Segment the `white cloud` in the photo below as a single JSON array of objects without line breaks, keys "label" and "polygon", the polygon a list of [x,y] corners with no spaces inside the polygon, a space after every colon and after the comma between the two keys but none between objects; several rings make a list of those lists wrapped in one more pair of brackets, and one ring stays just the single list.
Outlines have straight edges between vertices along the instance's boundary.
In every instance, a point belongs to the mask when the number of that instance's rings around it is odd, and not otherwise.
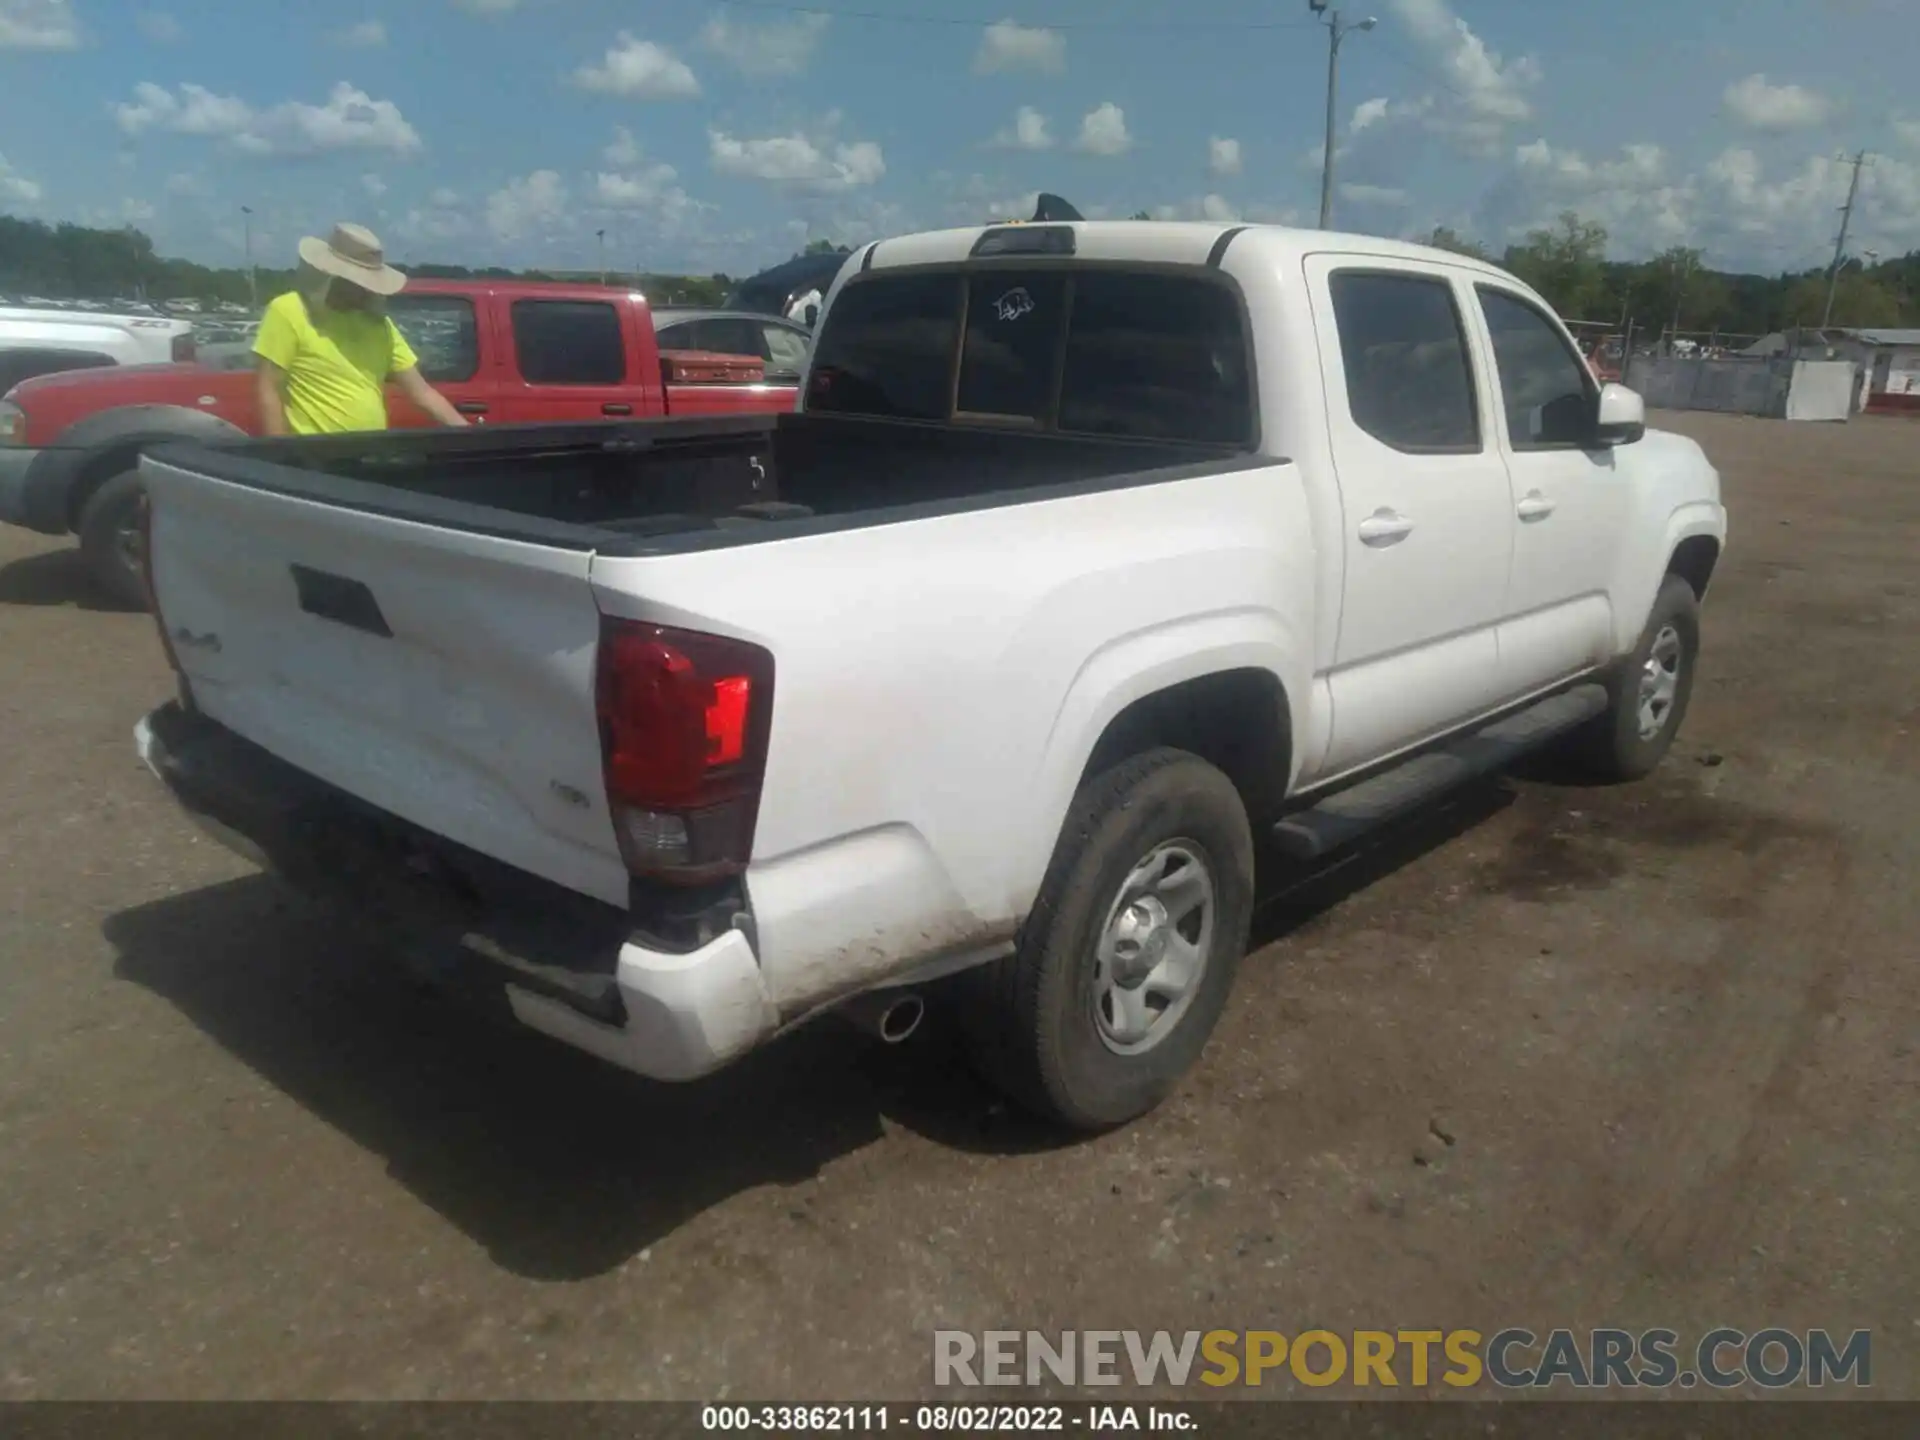
[{"label": "white cloud", "polygon": [[377,198],[386,194],[388,186],[383,177],[374,173],[366,173],[361,176],[361,183],[363,188],[369,196]]},{"label": "white cloud", "polygon": [[163,191],[170,196],[196,198],[205,198],[211,194],[211,190],[204,177],[192,173],[178,172],[169,175],[163,184]]},{"label": "white cloud", "polygon": [[331,37],[336,44],[350,48],[380,48],[385,46],[388,38],[386,29],[382,21],[370,19],[358,22],[333,33]]},{"label": "white cloud", "polygon": [[182,39],[183,31],[178,20],[169,13],[157,11],[142,11],[136,17],[136,25],[148,39],[161,44],[170,44]]},{"label": "white cloud", "polygon": [[451,0],[455,7],[475,14],[488,15],[501,15],[517,9],[520,0]]},{"label": "white cloud", "polygon": [[407,156],[422,149],[420,137],[393,102],[375,99],[347,82],[338,82],[323,105],[288,100],[260,111],[238,97],[222,96],[194,83],[180,85],[177,94],[151,82],[136,84],[133,101],[112,107],[121,131],[134,137],[151,129],[224,140],[242,151],[259,155],[296,155],[348,150],[375,151]]},{"label": "white cloud", "polygon": [[1022,106],[1016,112],[1012,126],[997,132],[991,142],[995,147],[1031,151],[1042,151],[1052,148],[1055,143],[1046,117],[1031,106]]},{"label": "white cloud", "polygon": [[536,232],[551,233],[566,214],[569,196],[567,188],[558,173],[550,169],[542,169],[514,179],[488,197],[485,206],[486,227],[497,240],[508,241],[530,238]]},{"label": "white cloud", "polygon": [[42,197],[44,191],[38,183],[14,170],[4,155],[0,155],[0,199],[23,204],[37,203]]},{"label": "white cloud", "polygon": [[818,143],[800,133],[755,139],[740,139],[718,130],[709,130],[709,157],[713,168],[721,173],[819,192],[849,190],[874,184],[886,173],[881,147],[876,142]]},{"label": "white cloud", "polygon": [[602,151],[603,159],[610,165],[623,168],[638,164],[643,155],[643,148],[626,126],[616,126],[613,139]]},{"label": "white cloud", "polygon": [[646,162],[643,148],[626,127],[616,127],[614,140],[603,150],[603,157],[615,170],[598,172],[594,178],[594,194],[600,206],[619,211],[646,211],[665,222],[676,222],[705,207],[676,184],[678,173],[671,164]]},{"label": "white cloud", "polygon": [[[1444,89],[1399,108],[1409,118],[1418,118],[1436,132],[1452,136],[1476,152],[1487,153],[1510,127],[1533,117],[1533,107],[1527,93],[1542,80],[1539,64],[1529,56],[1506,62],[1455,14],[1446,0],[1391,0],[1394,9],[1416,42],[1434,62],[1444,81]],[[1369,113],[1368,127],[1391,112],[1383,110]]]},{"label": "white cloud", "polygon": [[1920,150],[1920,121],[1897,116],[1892,122],[1892,129],[1903,145]]},{"label": "white cloud", "polygon": [[47,50],[69,50],[79,47],[80,37],[77,19],[69,0],[0,0],[0,49]]},{"label": "white cloud", "polygon": [[673,166],[660,164],[634,174],[599,172],[596,177],[596,195],[601,203],[614,208],[642,208],[658,202],[677,175]]},{"label": "white cloud", "polygon": [[1388,118],[1391,111],[1391,101],[1382,97],[1367,100],[1356,107],[1349,125],[1349,134],[1357,135]]},{"label": "white cloud", "polygon": [[701,47],[719,56],[745,75],[768,77],[800,74],[806,69],[830,21],[826,14],[803,14],[791,19],[754,24],[735,21],[723,12],[707,22],[700,35]]},{"label": "white cloud", "polygon": [[1824,96],[1796,84],[1771,85],[1764,73],[1755,73],[1729,85],[1723,93],[1723,106],[1738,124],[1757,130],[1774,131],[1798,129],[1818,125],[1828,117],[1831,108]]},{"label": "white cloud", "polygon": [[1209,172],[1217,176],[1240,175],[1243,165],[1241,142],[1234,138],[1211,137],[1209,141]]},{"label": "white cloud", "polygon": [[1607,227],[1612,253],[1644,253],[1680,243],[1699,244],[1700,209],[1695,181],[1674,173],[1670,155],[1656,143],[1625,144],[1615,155],[1591,159],[1580,151],[1552,145],[1543,138],[1515,148],[1512,171],[1493,189],[1471,229],[1492,237],[1516,237],[1530,229],[1550,227],[1562,211],[1570,209]]},{"label": "white cloud", "polygon": [[1204,219],[1225,223],[1238,222],[1241,218],[1238,209],[1223,197],[1217,194],[1209,193],[1201,199],[1201,212]]},{"label": "white cloud", "polygon": [[1032,70],[1051,73],[1058,72],[1064,68],[1065,37],[1060,32],[1042,27],[1027,27],[1009,19],[992,23],[985,28],[974,62],[974,72],[983,74],[1017,70]]},{"label": "white cloud", "polygon": [[219,96],[204,87],[189,83],[181,86],[178,95],[152,82],[141,82],[135,86],[133,102],[114,105],[114,112],[121,131],[135,136],[149,129],[163,129],[185,134],[208,136],[230,136],[245,130],[255,119],[252,108],[237,98]]},{"label": "white cloud", "polygon": [[584,66],[575,71],[574,82],[585,89],[640,99],[683,99],[700,95],[701,86],[692,69],[665,48],[622,31],[606,52],[602,64]]},{"label": "white cloud", "polygon": [[1095,155],[1110,157],[1122,155],[1132,148],[1133,140],[1127,129],[1123,110],[1111,101],[1102,103],[1084,117],[1074,144],[1076,149]]},{"label": "white cloud", "polygon": [[135,198],[129,197],[122,200],[120,209],[121,217],[125,222],[132,224],[141,224],[152,220],[156,214],[155,209],[149,202]]},{"label": "white cloud", "polygon": [[1340,197],[1358,204],[1391,207],[1405,207],[1411,205],[1412,199],[1408,192],[1400,188],[1357,183],[1346,183],[1339,186]]},{"label": "white cloud", "polygon": [[461,202],[460,197],[456,191],[446,187],[440,187],[431,192],[428,203],[434,207],[443,209],[458,206]]}]

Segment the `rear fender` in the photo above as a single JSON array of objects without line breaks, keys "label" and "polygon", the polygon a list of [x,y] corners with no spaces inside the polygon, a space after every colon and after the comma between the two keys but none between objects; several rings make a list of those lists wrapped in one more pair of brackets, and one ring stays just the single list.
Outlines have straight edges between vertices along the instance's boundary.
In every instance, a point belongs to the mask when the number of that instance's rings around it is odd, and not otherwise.
[{"label": "rear fender", "polygon": [[[1304,703],[1311,690],[1310,638],[1296,634],[1272,611],[1244,610],[1195,617],[1114,640],[1088,658],[1072,683],[1055,718],[1037,774],[1023,792],[1035,798],[1018,832],[1025,850],[1013,873],[1015,913],[1025,915],[1035,900],[1066,817],[1093,751],[1110,724],[1134,702],[1178,684],[1229,670],[1258,669],[1275,675],[1285,696],[1291,735],[1304,738],[1316,733]],[[1296,780],[1303,745],[1294,745],[1288,785]]]}]

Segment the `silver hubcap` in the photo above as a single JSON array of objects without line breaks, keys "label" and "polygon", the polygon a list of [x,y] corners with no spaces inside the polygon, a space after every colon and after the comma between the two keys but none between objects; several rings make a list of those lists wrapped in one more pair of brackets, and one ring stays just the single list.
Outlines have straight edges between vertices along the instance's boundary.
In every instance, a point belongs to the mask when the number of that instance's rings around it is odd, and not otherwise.
[{"label": "silver hubcap", "polygon": [[1660,733],[1671,715],[1678,692],[1682,654],[1681,638],[1676,628],[1670,624],[1659,630],[1643,669],[1640,682],[1638,719],[1639,735],[1642,740],[1650,740]]},{"label": "silver hubcap", "polygon": [[144,539],[137,505],[115,530],[115,545],[123,560],[135,574],[145,574]]},{"label": "silver hubcap", "polygon": [[1151,1049],[1173,1031],[1198,990],[1211,953],[1216,907],[1215,888],[1204,852],[1194,841],[1176,840],[1158,845],[1131,870],[1110,908],[1099,939],[1093,980],[1092,1011],[1103,1042],[1116,1053],[1135,1054]]}]

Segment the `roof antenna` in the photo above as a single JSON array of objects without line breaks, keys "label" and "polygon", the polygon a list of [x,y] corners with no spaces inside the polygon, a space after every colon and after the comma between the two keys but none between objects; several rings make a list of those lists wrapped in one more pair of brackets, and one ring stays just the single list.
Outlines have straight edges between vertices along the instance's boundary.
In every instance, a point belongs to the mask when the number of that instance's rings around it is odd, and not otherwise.
[{"label": "roof antenna", "polygon": [[1033,219],[1033,223],[1083,221],[1085,217],[1066,201],[1057,195],[1042,192],[1038,196]]}]

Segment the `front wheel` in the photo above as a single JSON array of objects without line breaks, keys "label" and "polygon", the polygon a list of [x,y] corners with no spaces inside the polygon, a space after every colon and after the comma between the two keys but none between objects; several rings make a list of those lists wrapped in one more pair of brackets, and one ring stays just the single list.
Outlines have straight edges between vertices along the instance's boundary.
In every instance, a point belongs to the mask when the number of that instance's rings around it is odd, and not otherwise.
[{"label": "front wheel", "polygon": [[1041,1115],[1076,1130],[1098,1131],[1126,1123],[1159,1105],[1198,1058],[1220,1017],[1247,942],[1253,899],[1253,849],[1248,818],[1236,788],[1219,770],[1185,751],[1159,749],[1131,758],[1087,782],[1075,798],[1037,901],[1011,957],[964,977],[974,988],[964,1008],[980,1067],[1014,1098]]},{"label": "front wheel", "polygon": [[138,472],[128,471],[109,479],[85,502],[77,528],[82,558],[91,580],[112,599],[131,609],[146,609],[144,538],[141,523],[142,488]]},{"label": "front wheel", "polygon": [[1692,589],[1682,577],[1669,575],[1659,591],[1636,649],[1622,664],[1611,685],[1612,699],[1609,709],[1575,735],[1575,752],[1583,767],[1603,779],[1627,781],[1642,778],[1656,768],[1671,747],[1688,708],[1700,643],[1698,601]]}]

